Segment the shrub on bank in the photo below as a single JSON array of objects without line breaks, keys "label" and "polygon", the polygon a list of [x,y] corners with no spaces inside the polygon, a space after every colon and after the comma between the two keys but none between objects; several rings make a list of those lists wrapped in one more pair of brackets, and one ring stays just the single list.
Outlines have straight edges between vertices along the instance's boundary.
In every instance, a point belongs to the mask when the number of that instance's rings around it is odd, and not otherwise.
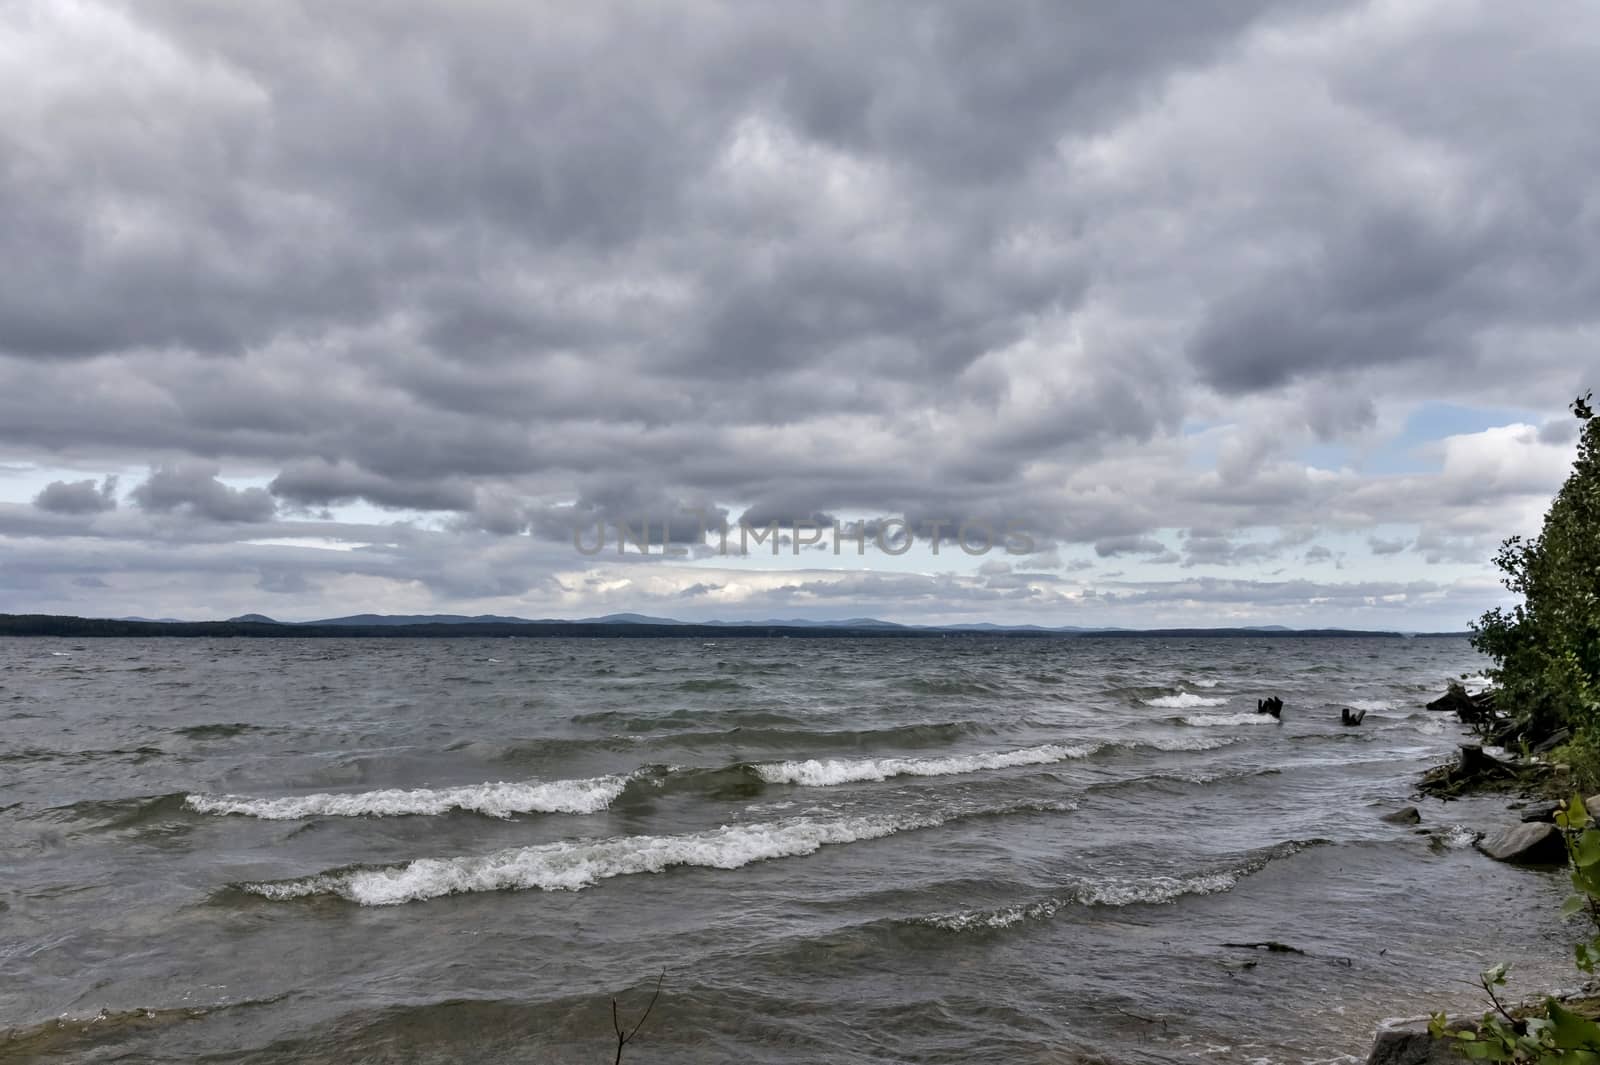
[{"label": "shrub on bank", "polygon": [[1588,787],[1600,787],[1600,424],[1590,404],[1592,393],[1573,401],[1572,410],[1581,423],[1578,454],[1573,470],[1551,504],[1538,537],[1513,537],[1505,541],[1495,560],[1506,587],[1524,600],[1510,609],[1494,608],[1473,624],[1472,644],[1496,662],[1489,674],[1499,690],[1498,707],[1513,714],[1529,734],[1547,735],[1565,726],[1574,735],[1563,756],[1572,766],[1576,782]]}]

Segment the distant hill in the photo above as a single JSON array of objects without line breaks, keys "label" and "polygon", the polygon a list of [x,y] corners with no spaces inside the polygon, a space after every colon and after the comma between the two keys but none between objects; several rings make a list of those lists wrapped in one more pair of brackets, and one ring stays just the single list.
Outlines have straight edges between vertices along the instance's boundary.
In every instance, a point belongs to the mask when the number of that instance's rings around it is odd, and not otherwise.
[{"label": "distant hill", "polygon": [[1073,629],[969,625],[954,627],[914,627],[868,619],[828,622],[817,621],[701,623],[683,622],[626,614],[580,620],[531,620],[487,615],[471,618],[454,615],[397,616],[369,614],[309,623],[285,624],[255,613],[224,621],[197,622],[97,619],[68,616],[0,614],[0,636],[153,637],[438,638],[442,637],[729,638],[758,637],[826,638],[832,637],[927,638],[1086,639],[1154,637],[1195,638],[1343,638],[1462,637],[1466,633],[1416,633],[1332,629],[1292,630],[1283,628]]},{"label": "distant hill", "polygon": [[[379,626],[521,624],[622,624],[677,625],[682,623],[676,620],[631,613],[617,613],[603,616],[571,620],[546,618],[531,619],[512,616],[490,615],[471,616],[448,614],[420,615],[396,615],[362,614],[295,623],[304,626]],[[249,620],[270,620],[258,615],[245,615]]]},{"label": "distant hill", "polygon": [[[472,616],[454,615],[383,615],[370,613],[296,623],[303,626],[356,626],[360,627],[456,624],[512,624],[527,623],[528,619],[507,616],[487,615]],[[260,615],[246,615],[253,620],[260,620]]]},{"label": "distant hill", "polygon": [[809,628],[896,629],[905,629],[914,627],[872,618],[853,618],[841,620],[788,619],[768,619],[757,621],[712,621],[704,623],[710,625],[732,627],[752,625]]},{"label": "distant hill", "polygon": [[584,624],[618,624],[679,625],[684,623],[674,619],[653,617],[634,613],[618,613],[597,617],[580,619],[577,623]]}]

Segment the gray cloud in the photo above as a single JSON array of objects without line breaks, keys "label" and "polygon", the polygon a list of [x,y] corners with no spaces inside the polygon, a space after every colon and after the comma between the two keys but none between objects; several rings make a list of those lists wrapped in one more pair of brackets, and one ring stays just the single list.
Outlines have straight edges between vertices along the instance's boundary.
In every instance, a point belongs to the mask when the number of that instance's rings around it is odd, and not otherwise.
[{"label": "gray cloud", "polygon": [[1400,554],[1409,546],[1409,542],[1403,539],[1385,539],[1373,536],[1368,538],[1368,544],[1372,553],[1379,556]]},{"label": "gray cloud", "polygon": [[1130,536],[1109,537],[1098,541],[1094,545],[1095,552],[1100,558],[1115,557],[1127,554],[1160,554],[1168,549],[1158,540],[1150,537]]},{"label": "gray cloud", "polygon": [[[0,172],[0,456],[50,470],[153,468],[122,510],[102,484],[57,480],[0,522],[11,539],[89,537],[138,559],[141,545],[205,544],[235,560],[243,586],[313,597],[331,585],[321,555],[295,555],[279,569],[239,537],[388,537],[404,547],[383,565],[362,550],[339,562],[348,578],[414,582],[436,596],[557,594],[574,529],[651,519],[650,542],[692,546],[731,517],[1020,521],[1056,568],[1075,543],[1128,566],[1259,567],[1292,557],[1329,561],[1302,533],[1416,526],[1416,553],[1441,565],[1482,564],[1481,544],[1522,521],[1558,478],[1570,390],[1592,377],[1592,336],[1600,321],[1600,225],[1586,178],[1600,163],[1590,125],[1600,98],[1600,13],[1568,0],[1536,20],[1510,6],[1452,0],[1397,21],[1375,6],[1329,0],[978,6],[830,3],[672,12],[621,0],[556,11],[491,0],[447,13],[425,4],[205,5],[189,0],[84,0],[91,19],[48,4],[16,27],[19,92],[0,115],[0,151],[21,162]],[[1506,411],[1536,427],[1428,454],[1426,472],[1374,473],[1360,463],[1401,437],[1407,410],[1428,402]],[[421,517],[411,531],[324,528],[323,515],[362,505]],[[1011,574],[1004,594],[1025,600],[1047,582]],[[1308,462],[1310,447],[1346,456],[1338,472]],[[1157,537],[1190,528],[1175,554]],[[220,474],[270,485],[232,489]]]},{"label": "gray cloud", "polygon": [[235,489],[218,480],[218,466],[201,463],[181,463],[152,469],[148,479],[133,489],[131,497],[138,506],[151,513],[181,512],[206,520],[218,522],[263,522],[272,518],[277,507],[270,493],[261,488]]},{"label": "gray cloud", "polygon": [[34,498],[34,505],[42,510],[58,514],[78,515],[99,513],[115,509],[117,505],[116,491],[117,477],[108,477],[98,484],[92,480],[83,480],[74,482],[56,481],[49,484]]},{"label": "gray cloud", "polygon": [[474,494],[469,484],[445,481],[399,481],[348,465],[312,460],[290,463],[268,486],[272,495],[291,503],[306,506],[320,506],[364,500],[380,507],[407,510],[434,511],[465,511],[474,507]]}]

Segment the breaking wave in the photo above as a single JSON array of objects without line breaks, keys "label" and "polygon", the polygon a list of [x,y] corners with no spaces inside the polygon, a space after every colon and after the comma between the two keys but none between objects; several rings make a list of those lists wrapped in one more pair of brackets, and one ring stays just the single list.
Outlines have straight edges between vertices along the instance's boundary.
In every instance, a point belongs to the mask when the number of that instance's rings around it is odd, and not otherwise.
[{"label": "breaking wave", "polygon": [[683,835],[616,837],[596,840],[566,841],[504,850],[480,856],[419,859],[400,866],[336,871],[291,880],[242,884],[242,890],[277,902],[327,894],[367,906],[395,905],[456,894],[528,889],[578,891],[613,877],[660,872],[679,865],[728,870],[767,860],[809,855],[825,846],[873,840],[904,832],[933,828],[966,816],[1042,811],[1038,804],[996,810],[904,816],[871,815],[816,819],[805,818],[735,825]]},{"label": "breaking wave", "polygon": [[1161,708],[1176,709],[1185,709],[1194,707],[1217,706],[1225,705],[1229,700],[1225,697],[1206,697],[1187,692],[1160,696],[1145,700],[1145,705]]},{"label": "breaking wave", "polygon": [[881,781],[900,776],[928,777],[970,773],[1016,766],[1049,764],[1088,757],[1099,749],[1099,745],[1077,746],[1048,744],[1014,750],[931,758],[814,759],[754,765],[755,773],[766,783],[822,787],[858,782]]},{"label": "breaking wave", "polygon": [[598,812],[611,804],[623,791],[632,778],[631,774],[548,782],[498,782],[437,789],[390,789],[352,793],[325,793],[279,798],[189,795],[185,800],[186,807],[204,814],[249,816],[273,821],[317,817],[436,815],[458,810],[503,818],[532,812],[582,814]]},{"label": "breaking wave", "polygon": [[1074,906],[1118,907],[1168,904],[1186,896],[1209,895],[1229,891],[1246,877],[1264,868],[1269,862],[1327,842],[1327,840],[1289,841],[1257,853],[1236,867],[1221,871],[1183,876],[1117,877],[1084,877],[1073,881],[1063,893],[1032,902],[988,910],[978,909],[931,915],[914,919],[915,923],[955,932],[1004,929],[1023,922],[1049,919],[1062,910]]},{"label": "breaking wave", "polygon": [[1279,724],[1279,719],[1269,714],[1253,712],[1243,712],[1231,714],[1213,714],[1184,716],[1180,720],[1186,725],[1199,727],[1235,726],[1271,724]]}]

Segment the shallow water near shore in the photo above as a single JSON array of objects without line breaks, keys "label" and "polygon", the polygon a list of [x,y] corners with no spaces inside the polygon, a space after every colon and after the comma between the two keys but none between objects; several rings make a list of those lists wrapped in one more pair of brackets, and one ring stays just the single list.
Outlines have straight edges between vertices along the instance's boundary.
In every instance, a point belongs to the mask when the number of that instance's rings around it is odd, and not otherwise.
[{"label": "shallow water near shore", "polygon": [[[1378,819],[1407,802],[1419,773],[1451,755],[1461,727],[1422,704],[1483,662],[1459,639],[925,639],[921,640],[5,640],[0,642],[0,1023],[0,1060],[50,1062],[610,1062],[610,996],[636,1012],[664,969],[662,999],[625,1060],[661,1062],[1296,1062],[1360,1060],[1381,1017],[1481,1008],[1475,972],[1502,959],[1513,963],[1513,994],[1575,984],[1570,928],[1558,921],[1562,876],[1496,865],[1471,849],[1469,831],[1513,820],[1501,798],[1418,803],[1431,836]],[[1287,704],[1281,725],[1254,713],[1255,699],[1275,693]],[[1225,946],[1269,940],[1293,944],[1303,956]],[[1359,729],[1340,726],[1340,706],[1369,711]]]}]

